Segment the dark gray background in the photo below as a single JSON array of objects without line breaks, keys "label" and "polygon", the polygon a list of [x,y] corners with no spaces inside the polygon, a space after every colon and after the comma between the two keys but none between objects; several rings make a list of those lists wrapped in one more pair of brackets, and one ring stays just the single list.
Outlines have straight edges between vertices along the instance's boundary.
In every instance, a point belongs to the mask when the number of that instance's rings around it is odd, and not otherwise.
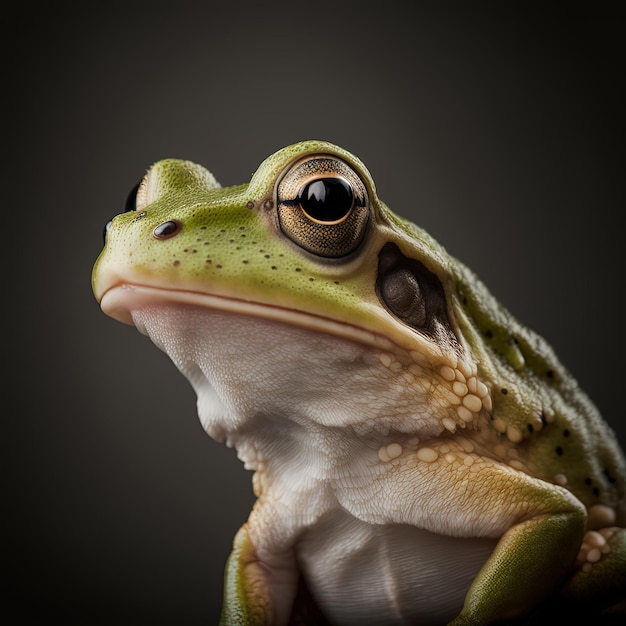
[{"label": "dark gray background", "polygon": [[227,3],[171,2],[167,7],[156,3],[84,3],[83,7],[25,8],[5,13],[5,29],[18,35],[5,54],[4,281],[5,342],[4,417],[5,537],[3,562],[8,571],[7,606],[15,624],[208,624],[217,622],[223,566],[233,537],[252,504],[251,479],[232,451],[205,436],[195,414],[195,397],[188,383],[144,336],[102,314],[90,290],[90,269],[101,248],[104,222],[122,209],[128,191],[155,159],[180,156],[207,165],[225,186],[246,182],[263,158],[288,143],[311,138],[329,139],[360,156],[373,174],[381,197],[397,212],[415,220],[476,271],[513,313],[547,338],[625,442],[622,289],[623,135],[623,22],[571,13],[552,23],[521,17],[471,20],[402,11],[392,3]]}]

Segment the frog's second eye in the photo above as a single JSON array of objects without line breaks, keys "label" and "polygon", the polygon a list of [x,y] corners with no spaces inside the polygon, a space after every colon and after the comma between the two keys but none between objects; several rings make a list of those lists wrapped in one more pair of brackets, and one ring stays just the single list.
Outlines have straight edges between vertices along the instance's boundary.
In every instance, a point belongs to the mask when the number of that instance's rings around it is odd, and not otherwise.
[{"label": "frog's second eye", "polygon": [[125,212],[136,211],[137,209],[137,197],[138,191],[142,181],[139,181],[131,190],[128,195],[126,200],[125,207]]},{"label": "frog's second eye", "polygon": [[369,206],[367,190],[359,176],[345,161],[329,156],[312,156],[298,162],[290,168],[279,182],[277,189],[277,201],[278,219],[281,230],[287,237],[304,249],[320,257],[340,259],[347,256],[356,250],[365,235],[369,218]]},{"label": "frog's second eye", "polygon": [[[142,185],[144,179],[142,179],[132,188],[128,195],[126,199],[124,210],[123,212],[137,211],[137,206],[138,194],[139,190]],[[108,220],[103,230],[103,239],[106,243],[106,235],[112,224],[112,219]]]}]

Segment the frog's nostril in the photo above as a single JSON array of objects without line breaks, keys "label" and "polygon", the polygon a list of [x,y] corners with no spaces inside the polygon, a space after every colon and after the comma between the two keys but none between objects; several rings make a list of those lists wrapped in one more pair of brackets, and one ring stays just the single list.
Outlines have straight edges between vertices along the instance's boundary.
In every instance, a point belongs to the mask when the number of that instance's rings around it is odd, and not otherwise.
[{"label": "frog's nostril", "polygon": [[154,228],[153,232],[153,236],[158,239],[166,239],[171,237],[177,234],[182,228],[182,224],[177,221],[168,221],[161,224]]}]

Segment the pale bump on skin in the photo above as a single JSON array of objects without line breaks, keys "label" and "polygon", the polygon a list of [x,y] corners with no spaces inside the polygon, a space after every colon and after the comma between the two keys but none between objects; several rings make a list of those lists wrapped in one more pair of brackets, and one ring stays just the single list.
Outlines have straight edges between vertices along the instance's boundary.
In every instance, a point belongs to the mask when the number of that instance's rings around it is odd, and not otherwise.
[{"label": "pale bump on skin", "polygon": [[456,416],[446,416],[441,419],[442,425],[448,432],[454,433],[457,427],[465,428],[469,424],[475,425],[477,419],[482,411],[489,412],[492,408],[492,404],[489,389],[482,381],[478,380],[476,366],[472,363],[459,361],[455,369],[449,365],[440,366],[438,373],[443,384],[447,384],[450,405],[455,407]]},{"label": "pale bump on skin", "polygon": [[[468,439],[461,436],[457,436],[450,440],[450,444],[440,439],[436,440],[435,445],[420,445],[418,437],[412,437],[402,442],[395,442],[379,447],[378,457],[381,462],[397,467],[401,462],[406,464],[408,468],[415,468],[420,464],[432,464],[442,458],[450,465],[466,466],[472,472],[480,471],[481,459],[474,454],[475,450],[474,444]],[[523,465],[518,462],[519,467]],[[515,464],[512,460],[511,464]]]},{"label": "pale bump on skin", "polygon": [[440,454],[434,449],[429,447],[419,448],[416,454],[418,460],[428,463],[431,463],[437,460]]},{"label": "pale bump on skin", "polygon": [[[487,418],[492,407],[490,388],[479,379],[475,365],[459,361],[454,368],[447,364],[440,366],[437,372],[430,371],[430,382],[423,386],[431,390],[437,390],[439,402],[443,404],[442,416],[440,420],[442,431],[454,435],[461,429],[468,427],[473,432],[472,437],[486,448],[492,444],[489,433],[493,429],[505,438],[491,448],[495,456],[515,470],[530,473],[528,467],[520,456],[516,444],[523,441],[525,434],[519,427],[505,422],[502,418],[497,417]],[[396,373],[403,371],[405,381],[421,386],[422,379],[428,379],[427,368],[433,367],[426,364],[422,355],[414,350],[409,353],[412,362],[407,365],[402,363],[393,353],[385,352],[379,354],[379,361],[384,368]],[[465,439],[468,454],[461,458],[450,452],[443,446],[431,447],[425,441],[408,461],[409,466],[414,466],[418,463],[433,463],[443,455],[445,460],[450,463],[456,462],[478,471],[480,465],[475,465],[476,457],[471,455],[474,450],[474,444]],[[406,441],[398,440],[381,446],[378,452],[378,458],[381,462],[396,465],[400,462],[400,458],[415,446],[407,446]],[[529,420],[534,426],[535,432],[540,431],[543,423],[538,414]],[[485,429],[484,424],[492,424]]]},{"label": "pale bump on skin", "polygon": [[[508,465],[513,469],[529,474],[533,474],[520,453],[519,443],[523,442],[530,432],[537,433],[543,428],[544,424],[540,413],[529,417],[528,422],[533,428],[526,431],[515,425],[508,424],[501,418],[491,414],[491,394],[488,387],[475,375],[466,378],[464,373],[445,364],[438,369],[441,378],[446,384],[446,397],[450,407],[457,414],[452,417],[447,415],[441,419],[442,426],[450,434],[458,434],[461,427],[468,426],[468,434],[475,443],[471,443],[472,449],[476,444],[484,451],[489,451],[488,455]],[[456,392],[463,394],[462,397],[452,395]],[[561,484],[556,479],[555,484]]]},{"label": "pale bump on skin", "polygon": [[[485,421],[492,406],[489,387],[478,379],[476,365],[449,357],[449,363],[433,369],[433,365],[418,351],[404,351],[399,349],[395,352],[383,351],[370,355],[365,362],[374,367],[381,367],[388,372],[391,381],[390,388],[398,392],[397,412],[399,418],[404,406],[407,411],[412,408],[416,416],[415,431],[419,430],[422,411],[419,404],[415,404],[413,390],[418,392],[419,397],[428,398],[429,403],[427,409],[430,418],[438,417],[440,428],[431,435],[437,435],[444,432],[455,433],[460,429],[476,430],[481,419]],[[384,463],[398,457],[393,455],[394,448],[389,453],[384,445],[380,450],[379,459]],[[387,428],[391,431],[400,423],[392,414]],[[402,423],[401,431],[410,432],[410,424]],[[376,428],[382,432],[386,429],[384,424],[379,421]],[[402,398],[410,393],[412,398],[407,397],[405,403]],[[371,398],[371,402],[376,402],[376,398]],[[514,438],[516,432],[511,431]]]},{"label": "pale bump on skin", "polygon": [[595,504],[588,509],[588,527],[592,529],[596,529],[613,526],[616,522],[617,517],[614,509],[608,506],[601,504]]}]

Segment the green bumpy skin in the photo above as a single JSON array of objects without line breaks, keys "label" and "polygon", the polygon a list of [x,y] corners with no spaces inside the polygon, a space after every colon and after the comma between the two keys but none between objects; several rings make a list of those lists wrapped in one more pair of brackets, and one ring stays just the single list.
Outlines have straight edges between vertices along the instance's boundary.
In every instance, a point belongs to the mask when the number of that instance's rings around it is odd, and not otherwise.
[{"label": "green bumpy skin", "polygon": [[540,623],[569,616],[621,615],[626,595],[626,464],[614,434],[545,341],[522,325],[494,299],[476,276],[421,229],[391,212],[378,197],[370,173],[357,157],[325,141],[306,141],[281,149],[263,162],[247,184],[223,189],[209,171],[189,161],[168,159],[155,163],[143,177],[130,208],[112,219],[91,281],[104,313],[136,327],[169,355],[197,392],[200,422],[211,437],[235,447],[246,468],[254,472],[255,507],[237,536],[227,565],[222,625],[349,624],[455,624]]}]

